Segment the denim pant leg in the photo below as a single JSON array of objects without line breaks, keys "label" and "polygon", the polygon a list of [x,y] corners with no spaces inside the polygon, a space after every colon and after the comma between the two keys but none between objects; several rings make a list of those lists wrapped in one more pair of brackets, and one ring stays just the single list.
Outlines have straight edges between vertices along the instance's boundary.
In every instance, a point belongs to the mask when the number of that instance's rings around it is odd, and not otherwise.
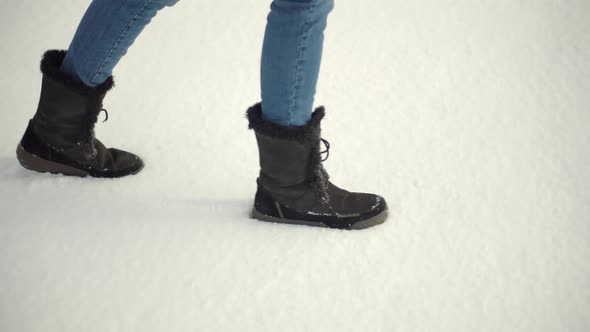
[{"label": "denim pant leg", "polygon": [[60,69],[89,86],[96,86],[102,83],[111,75],[114,68],[143,29],[162,8],[175,4],[179,0],[93,0],[81,21]]},{"label": "denim pant leg", "polygon": [[334,0],[274,0],[271,5],[271,10],[268,16],[263,46],[261,65],[261,86],[263,119],[284,126],[302,126],[306,124],[311,116],[321,60],[324,36],[328,15],[334,7]]}]

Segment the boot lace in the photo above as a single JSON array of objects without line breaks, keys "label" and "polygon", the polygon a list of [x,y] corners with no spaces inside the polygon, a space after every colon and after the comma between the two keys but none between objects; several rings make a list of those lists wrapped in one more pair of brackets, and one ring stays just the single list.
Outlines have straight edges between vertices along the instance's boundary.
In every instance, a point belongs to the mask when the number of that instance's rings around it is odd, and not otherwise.
[{"label": "boot lace", "polygon": [[325,150],[320,152],[320,155],[326,154],[326,156],[321,159],[321,163],[322,162],[326,161],[329,157],[330,143],[326,140],[322,138],[321,137],[321,142],[325,145],[326,149]]},{"label": "boot lace", "polygon": [[97,111],[91,112],[89,113],[84,125],[84,136],[88,143],[92,143],[95,137],[94,128],[95,130],[95,125],[98,120],[100,113],[104,112],[105,114],[105,119],[101,122],[105,123],[108,119],[108,112],[105,108],[101,108]]},{"label": "boot lace", "polygon": [[[313,175],[310,180],[313,188],[318,193],[320,198],[325,204],[329,204],[330,201],[329,196],[327,191],[329,183],[329,176],[323,166],[322,162],[326,161],[329,156],[330,144],[326,139],[320,138],[321,142],[325,146],[325,150],[316,152],[318,154],[314,161],[311,162]],[[324,158],[322,156],[325,154]]]},{"label": "boot lace", "polygon": [[103,123],[107,121],[109,116],[108,115],[108,111],[106,109],[102,108],[101,108],[99,112],[99,114],[102,112],[106,113],[105,114],[105,119],[101,122]]}]

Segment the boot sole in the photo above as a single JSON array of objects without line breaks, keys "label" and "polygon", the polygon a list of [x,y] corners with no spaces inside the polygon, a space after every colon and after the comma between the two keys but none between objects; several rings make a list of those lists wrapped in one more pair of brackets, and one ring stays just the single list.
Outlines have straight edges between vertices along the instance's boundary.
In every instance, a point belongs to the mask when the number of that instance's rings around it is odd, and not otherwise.
[{"label": "boot sole", "polygon": [[[67,165],[47,160],[25,150],[23,146],[18,144],[16,153],[19,163],[26,169],[42,173],[60,174],[67,176],[85,177],[89,176],[94,177],[101,177],[99,176],[91,175],[89,172]],[[138,174],[143,169],[143,165],[132,172],[124,174],[123,176]]]},{"label": "boot sole", "polygon": [[[326,228],[331,228],[324,223],[320,222],[300,220],[296,220],[279,218],[266,215],[259,212],[253,207],[250,217],[259,221],[279,223],[298,225],[303,225]],[[359,222],[352,224],[348,230],[359,230],[364,229],[378,225],[384,223],[387,218],[388,214],[388,210],[387,209],[375,216]]]},{"label": "boot sole", "polygon": [[18,144],[16,152],[19,163],[26,169],[42,173],[61,174],[69,176],[85,177],[89,175],[89,173],[79,169],[66,165],[46,160],[26,151],[21,144]]}]

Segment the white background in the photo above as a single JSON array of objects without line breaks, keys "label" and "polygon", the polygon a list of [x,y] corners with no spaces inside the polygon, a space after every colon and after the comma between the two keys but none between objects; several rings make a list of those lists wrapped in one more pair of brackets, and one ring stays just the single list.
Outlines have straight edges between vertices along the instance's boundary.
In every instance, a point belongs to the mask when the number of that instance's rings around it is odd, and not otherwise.
[{"label": "white background", "polygon": [[1,1],[0,162],[0,330],[4,332],[219,331],[531,331],[590,331],[590,2],[586,0],[498,0],[338,1],[329,21],[324,58],[316,102],[328,108],[322,134],[333,144],[326,166],[336,184],[351,190],[379,193],[387,198],[391,213],[387,223],[365,231],[351,232],[262,223],[248,218],[258,172],[256,143],[244,117],[246,108],[259,100],[259,58],[269,1],[183,1],[159,13],[115,70],[117,86],[104,102],[111,119],[97,126],[97,135],[105,144],[136,152],[145,159],[146,169],[136,176],[115,180],[82,179],[32,173],[19,167],[13,151],[37,105],[40,86],[39,60],[46,49],[67,47],[88,1]]}]

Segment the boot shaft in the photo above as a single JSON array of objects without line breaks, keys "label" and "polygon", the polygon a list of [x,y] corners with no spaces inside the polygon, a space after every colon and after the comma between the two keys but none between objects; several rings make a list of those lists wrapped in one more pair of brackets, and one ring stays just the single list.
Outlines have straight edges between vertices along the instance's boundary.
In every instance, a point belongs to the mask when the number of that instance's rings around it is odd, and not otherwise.
[{"label": "boot shaft", "polygon": [[41,69],[43,76],[40,97],[37,109],[32,121],[32,129],[39,138],[53,146],[63,148],[74,146],[84,140],[91,140],[93,136],[93,126],[102,107],[102,102],[106,93],[114,84],[111,77],[104,83],[96,87],[89,87],[61,72],[60,67],[66,52],[62,51],[47,51],[41,63]]},{"label": "boot shaft", "polygon": [[319,108],[313,113],[310,121],[304,127],[286,127],[271,123],[262,119],[262,111],[260,103],[248,109],[247,114],[250,129],[254,129],[259,149],[260,176],[258,182],[269,188],[285,188],[304,184],[310,181],[314,176],[315,170],[320,164],[319,155],[319,148],[321,133],[320,123],[325,114],[323,108]]},{"label": "boot shaft", "polygon": [[41,93],[37,110],[33,118],[33,130],[40,138],[54,146],[64,147],[80,141],[82,137],[91,135],[88,123],[92,121],[93,114],[98,114],[102,100],[97,97],[81,95],[70,89],[67,89],[63,84],[48,76],[43,76]]},{"label": "boot shaft", "polygon": [[259,160],[260,168],[259,181],[270,187],[288,187],[304,183],[310,177],[308,164],[309,165],[311,158],[311,147],[295,142],[274,138],[258,133],[255,134],[259,148]]},{"label": "boot shaft", "polygon": [[306,206],[315,205],[318,199],[325,203],[329,200],[327,194],[328,176],[323,167],[319,148],[321,140],[321,128],[320,123],[325,114],[324,108],[320,107],[313,112],[311,119],[304,127],[286,127],[271,123],[262,119],[261,104],[256,104],[247,110],[247,116],[249,120],[249,127],[255,131],[259,152],[260,172],[257,181],[259,186],[271,192],[276,199],[282,202],[292,202],[296,201]]}]

